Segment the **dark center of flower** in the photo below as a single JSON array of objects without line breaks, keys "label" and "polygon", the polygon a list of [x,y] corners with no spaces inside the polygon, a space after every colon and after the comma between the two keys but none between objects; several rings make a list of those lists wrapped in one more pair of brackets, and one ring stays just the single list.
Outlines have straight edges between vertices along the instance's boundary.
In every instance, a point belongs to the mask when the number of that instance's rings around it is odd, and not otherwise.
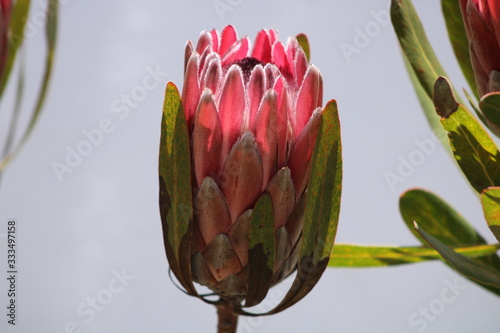
[{"label": "dark center of flower", "polygon": [[244,81],[247,82],[249,81],[251,73],[254,67],[258,65],[263,63],[257,59],[252,57],[248,57],[241,59],[232,63],[237,65],[241,68],[243,75]]}]

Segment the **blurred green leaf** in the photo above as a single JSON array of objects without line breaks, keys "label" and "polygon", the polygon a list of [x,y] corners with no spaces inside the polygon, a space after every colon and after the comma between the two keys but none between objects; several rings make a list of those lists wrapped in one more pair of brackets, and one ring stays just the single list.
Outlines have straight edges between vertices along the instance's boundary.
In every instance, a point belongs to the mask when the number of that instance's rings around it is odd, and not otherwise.
[{"label": "blurred green leaf", "polygon": [[500,295],[500,272],[498,269],[500,266],[497,266],[496,269],[482,263],[466,257],[453,251],[453,250],[429,234],[421,227],[415,223],[415,229],[423,239],[429,243],[433,248],[437,250],[450,266],[468,278],[482,285],[488,286],[490,290],[495,291],[496,294]]},{"label": "blurred green leaf", "polygon": [[11,150],[17,130],[18,126],[18,122],[21,111],[21,107],[24,94],[25,70],[25,65],[24,61],[21,61],[17,84],[15,104],[11,117],[9,125],[5,143],[2,153],[1,158],[5,157]]},{"label": "blurred green leaf", "polygon": [[[426,247],[412,247],[359,245],[341,244],[336,243],[333,248],[329,264],[330,267],[380,267],[414,263],[432,260],[441,259],[441,256],[434,249]],[[460,247],[453,247],[455,251],[469,257],[478,257],[495,254],[500,247],[500,243],[496,245],[480,245]]]},{"label": "blurred green leaf", "polygon": [[485,190],[481,195],[481,201],[485,217],[490,229],[500,243],[500,187],[490,187]]},{"label": "blurred green leaf", "polygon": [[270,287],[272,278],[275,258],[275,240],[273,210],[272,202],[270,195],[265,193],[258,200],[253,210],[249,231],[248,270],[249,280],[247,297],[245,303],[245,307],[251,307],[261,302],[265,297]]},{"label": "blurred green leaf", "polygon": [[305,54],[307,60],[310,61],[310,48],[308,39],[306,35],[302,33],[296,36],[296,38],[300,46],[303,50]]},{"label": "blurred green leaf", "polygon": [[268,314],[278,313],[293,305],[309,293],[318,281],[328,264],[329,258],[336,234],[340,207],[342,172],[342,160],[341,147],[340,124],[336,102],[332,100],[326,104],[323,112],[321,124],[312,158],[312,168],[307,193],[305,217],[303,233],[299,255],[297,274],[291,288],[280,303],[272,310]]},{"label": "blurred green leaf", "polygon": [[[494,142],[483,128],[471,114],[461,105],[455,102],[448,102],[454,99],[446,79],[440,77],[436,82],[436,90],[435,103],[443,118],[441,120],[443,127],[448,133],[450,144],[456,160],[462,171],[474,189],[479,193],[484,189],[490,186],[500,185],[500,154],[497,147]],[[455,103],[455,110],[437,105],[449,105]]]},{"label": "blurred green leaf", "polygon": [[16,0],[13,5],[11,16],[9,23],[9,38],[6,64],[4,72],[0,80],[0,100],[2,97],[16,58],[17,52],[23,43],[24,39],[24,31],[28,16],[31,0]]},{"label": "blurred green leaf", "polygon": [[191,229],[193,216],[192,203],[191,170],[190,150],[187,125],[179,93],[175,85],[169,81],[166,88],[162,117],[159,159],[159,179],[160,191],[159,195],[160,213],[162,222],[164,243],[171,270],[182,285],[190,294],[197,294],[192,282],[190,266],[191,256]]},{"label": "blurred green leaf", "polygon": [[469,86],[478,100],[479,98],[469,54],[469,44],[464,25],[460,8],[460,3],[456,0],[442,0],[441,3],[443,13],[451,44],[457,60]]},{"label": "blurred green leaf", "polygon": [[[52,73],[55,52],[57,32],[58,10],[58,0],[50,0],[46,16],[46,24],[45,28],[47,47],[47,54],[45,60],[45,67],[41,85],[38,94],[34,109],[31,115],[29,122],[20,139],[20,140],[8,154],[0,160],[0,171],[3,170],[10,161],[20,150],[24,145],[34,128],[40,114],[45,101]],[[11,44],[16,44],[16,38],[22,36],[22,32],[17,37],[13,37]],[[0,97],[2,93],[4,82],[0,83]],[[19,20],[25,20],[25,17],[20,16]],[[27,6],[29,7],[29,2]]]}]

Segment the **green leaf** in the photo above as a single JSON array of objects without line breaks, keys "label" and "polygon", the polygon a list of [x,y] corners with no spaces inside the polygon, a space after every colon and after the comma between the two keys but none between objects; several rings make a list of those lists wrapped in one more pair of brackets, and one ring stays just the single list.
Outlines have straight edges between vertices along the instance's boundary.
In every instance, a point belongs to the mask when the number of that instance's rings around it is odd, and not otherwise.
[{"label": "green leaf", "polygon": [[442,126],[439,118],[436,114],[436,110],[432,99],[426,92],[423,88],[405,54],[403,54],[404,63],[407,70],[419,101],[422,108],[429,124],[433,132],[436,136],[441,142],[444,148],[452,155],[451,149],[448,143],[447,133]]},{"label": "green leaf", "polygon": [[490,187],[485,190],[481,195],[481,201],[485,217],[490,229],[500,243],[500,187]]},{"label": "green leaf", "polygon": [[296,36],[296,38],[300,46],[303,50],[305,54],[307,60],[310,61],[310,48],[308,39],[306,35],[302,33]]},{"label": "green leaf", "polygon": [[441,2],[442,10],[451,44],[456,57],[462,71],[469,85],[477,99],[479,98],[469,54],[469,44],[463,20],[459,1],[455,0],[442,0]]},{"label": "green leaf", "polygon": [[[495,126],[500,129],[500,92],[493,92],[483,96],[480,101],[479,106],[484,115],[487,120],[487,124],[491,127],[491,125]],[[492,129],[496,133],[500,132],[499,131],[492,128]]]},{"label": "green leaf", "polygon": [[22,60],[20,67],[18,78],[16,93],[15,103],[14,107],[8,128],[8,133],[6,137],[6,141],[2,153],[1,158],[5,157],[11,150],[14,140],[18,126],[18,122],[21,111],[21,107],[23,99],[24,93],[25,71],[25,64]]},{"label": "green leaf", "polygon": [[[11,151],[11,152],[0,160],[0,171],[4,169],[14,156],[19,152],[26,142],[33,130],[42,110],[47,94],[52,73],[55,52],[57,32],[58,8],[58,0],[50,0],[48,10],[47,10],[45,31],[46,35],[47,49],[47,54],[45,60],[45,67],[41,85],[39,90],[34,109],[32,113],[28,124],[22,135],[20,140]],[[0,83],[0,98],[4,87],[4,82]],[[15,37],[11,40],[11,44],[16,44]],[[26,20],[22,16],[20,20]],[[24,12],[21,9],[20,12]]]},{"label": "green leaf", "polygon": [[[396,265],[407,264],[439,259],[442,257],[433,249],[426,247],[412,247],[359,245],[341,244],[335,244],[330,258],[329,267],[382,267]],[[500,248],[500,244],[494,245],[480,245],[460,247],[453,247],[455,251],[466,256],[474,258],[494,254]]]},{"label": "green leaf", "polygon": [[187,124],[179,93],[175,85],[169,81],[166,88],[161,128],[159,159],[159,177],[160,187],[159,200],[165,247],[171,270],[187,292],[193,295],[197,294],[192,282],[190,263],[191,259],[191,240],[193,215],[192,204],[191,171],[190,151]]},{"label": "green leaf", "polygon": [[393,0],[391,7],[391,20],[402,50],[404,62],[418,98],[431,129],[440,140],[447,151],[451,153],[446,138],[446,134],[441,125],[432,101],[433,97],[433,88],[435,80],[440,76],[446,74],[438,60],[428,40],[422,25],[411,1],[403,0],[404,1]]},{"label": "green leaf", "polygon": [[329,258],[336,234],[340,207],[342,168],[340,125],[336,102],[332,100],[327,103],[323,112],[321,124],[312,158],[312,169],[308,185],[304,226],[299,256],[297,274],[292,286],[280,303],[267,314],[277,313],[282,311],[299,301],[309,293],[318,281],[328,264]]},{"label": "green leaf", "polygon": [[274,219],[272,201],[270,195],[266,193],[259,198],[253,210],[249,232],[249,251],[248,255],[249,283],[247,297],[245,303],[245,307],[253,306],[261,302],[265,297],[270,287],[272,278],[275,258],[275,244]]},{"label": "green leaf", "polygon": [[449,264],[457,271],[472,280],[483,285],[490,287],[489,289],[495,291],[496,294],[500,295],[500,272],[498,269],[500,266],[495,269],[482,263],[466,257],[455,252],[450,248],[429,234],[415,223],[415,229],[424,240],[428,242],[431,246],[437,250],[446,261]]},{"label": "green leaf", "polygon": [[455,102],[446,102],[453,99],[447,80],[443,78],[439,78],[436,82],[436,95],[440,95],[435,97],[435,103],[438,99],[442,105],[447,105],[455,103],[456,110],[442,108],[440,113],[444,116],[441,120],[443,127],[449,134],[450,144],[456,160],[472,187],[479,193],[484,189],[490,186],[500,185],[500,154],[497,147],[493,141],[483,128],[471,114],[461,105]]},{"label": "green leaf", "polygon": [[14,64],[18,50],[21,46],[24,40],[24,31],[28,16],[31,0],[18,0],[13,2],[13,6],[11,16],[9,23],[9,39],[6,63],[4,71],[0,80],[0,100],[2,97],[4,92]]},{"label": "green leaf", "polygon": [[342,163],[340,133],[340,125],[336,102],[331,100],[325,107],[312,160],[312,169],[309,181],[305,213],[304,236],[301,247],[300,256],[305,257],[312,256],[313,262],[317,263],[329,257],[334,241],[337,229],[340,207],[342,172]]},{"label": "green leaf", "polygon": [[445,76],[446,74],[434,52],[429,42],[421,22],[411,1],[407,0],[392,0],[391,7],[391,18],[393,26],[403,51],[410,63],[423,89],[431,99],[433,95],[433,88],[435,80],[440,76]]},{"label": "green leaf", "polygon": [[[414,232],[414,221],[417,221],[421,227],[427,230],[439,241],[446,245],[450,246],[487,245],[486,241],[479,234],[464,218],[449,205],[435,194],[419,189],[415,189],[407,192],[402,195],[399,203],[401,214],[408,228]],[[491,267],[500,267],[500,259],[495,253],[475,260]],[[427,243],[421,241],[424,245]]]},{"label": "green leaf", "polygon": [[406,192],[400,197],[399,206],[402,217],[408,228],[413,231],[414,227],[413,222],[417,220],[419,224],[440,241],[448,245],[481,245],[487,243],[477,232],[456,210],[435,194],[421,189],[414,189]]}]

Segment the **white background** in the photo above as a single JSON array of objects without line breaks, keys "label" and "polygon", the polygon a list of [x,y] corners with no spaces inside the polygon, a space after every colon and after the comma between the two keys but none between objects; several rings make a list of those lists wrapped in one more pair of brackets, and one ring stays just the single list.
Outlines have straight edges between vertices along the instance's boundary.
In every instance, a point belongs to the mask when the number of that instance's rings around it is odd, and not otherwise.
[{"label": "white background", "polygon": [[[344,171],[342,206],[337,241],[351,243],[417,245],[419,241],[406,229],[398,211],[398,197],[411,187],[422,187],[433,191],[459,209],[490,242],[494,240],[483,219],[478,199],[452,160],[439,145],[410,175],[391,189],[383,175],[387,171],[396,173],[400,160],[418,149],[415,140],[431,139],[432,135],[418,103],[404,67],[394,32],[388,21],[377,22],[372,13],[388,14],[388,0],[338,1],[270,1],[224,0],[233,9],[219,14],[212,1],[108,0],[68,0],[61,6],[60,29],[54,78],[43,114],[26,147],[5,172],[0,190],[0,234],[6,232],[6,221],[14,217],[18,223],[18,256],[19,266],[16,328],[6,323],[6,280],[0,272],[0,331],[45,333],[80,332],[162,333],[169,332],[215,332],[215,309],[178,291],[167,276],[168,266],[164,252],[158,206],[157,164],[160,121],[164,88],[167,80],[182,86],[184,44],[189,39],[196,41],[200,31],[234,24],[239,32],[253,38],[260,28],[277,28],[282,40],[304,31],[310,39],[312,60],[321,70],[325,84],[324,97],[338,100],[342,128]],[[298,304],[278,315],[252,320],[242,318],[239,332],[484,332],[497,332],[500,322],[498,297],[467,281],[439,261],[409,266],[374,269],[328,269],[314,290]],[[458,89],[465,85],[449,44],[438,1],[415,0],[415,4],[438,55]],[[65,163],[68,147],[74,149],[85,137],[82,131],[97,128],[104,118],[110,119],[114,127],[81,163],[59,179],[53,169],[53,162]],[[28,84],[28,101],[32,101],[41,76],[44,53],[43,30],[32,22],[32,36],[26,40]],[[169,73],[121,120],[112,103],[142,86],[148,67]],[[368,42],[347,58],[341,49],[342,42],[354,46],[357,30],[373,29]],[[466,288],[451,303],[439,308],[442,293],[455,279]],[[109,294],[110,286],[123,286],[112,275],[123,270],[132,278],[117,294]],[[88,299],[99,295],[107,303],[91,318]],[[431,306],[441,311],[431,320],[418,315],[419,309]],[[12,98],[2,101],[0,115],[4,120],[12,106]],[[0,269],[5,273],[5,240],[0,238]],[[43,11],[43,1],[35,1],[31,14]],[[273,293],[283,295],[290,281],[286,282]],[[23,111],[28,115],[31,105],[27,103]],[[410,323],[412,315],[420,324]],[[71,329],[72,321],[79,329]]]}]

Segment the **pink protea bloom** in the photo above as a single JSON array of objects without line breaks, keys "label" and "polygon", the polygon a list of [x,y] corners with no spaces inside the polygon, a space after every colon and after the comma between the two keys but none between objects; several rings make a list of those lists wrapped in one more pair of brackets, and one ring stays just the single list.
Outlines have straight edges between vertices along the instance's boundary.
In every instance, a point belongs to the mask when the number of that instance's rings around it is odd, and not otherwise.
[{"label": "pink protea bloom", "polygon": [[182,91],[182,101],[188,126],[192,155],[194,196],[194,231],[192,255],[193,280],[225,295],[245,295],[247,290],[248,270],[248,231],[253,207],[263,193],[269,193],[273,203],[276,256],[274,268],[273,283],[278,283],[296,268],[298,243],[302,230],[304,204],[302,199],[306,190],[311,167],[311,159],[322,114],[322,78],[317,68],[309,64],[306,55],[295,38],[290,38],[285,46],[279,39],[275,30],[261,30],[252,45],[248,37],[239,38],[233,26],[226,26],[220,33],[215,30],[202,33],[195,48],[188,42],[185,55],[185,79]]},{"label": "pink protea bloom", "polygon": [[496,91],[500,91],[500,2],[497,0],[460,0],[460,4],[463,18],[469,42],[471,63],[473,68],[478,91],[481,96],[489,92]]}]

